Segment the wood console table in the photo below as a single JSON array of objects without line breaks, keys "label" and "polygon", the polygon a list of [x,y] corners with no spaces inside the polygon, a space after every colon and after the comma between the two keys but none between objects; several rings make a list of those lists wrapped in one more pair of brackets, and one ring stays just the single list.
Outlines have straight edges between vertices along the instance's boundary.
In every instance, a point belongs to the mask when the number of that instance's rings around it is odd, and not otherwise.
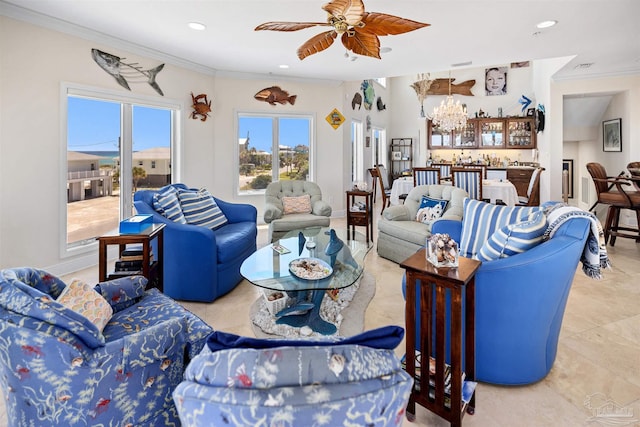
[{"label": "wood console table", "polygon": [[[407,408],[407,418],[411,420],[415,419],[415,406],[416,402],[450,422],[452,426],[460,426],[465,409],[472,414],[475,407],[475,391],[471,397],[467,406],[462,400],[462,372],[463,359],[465,364],[465,380],[471,381],[475,380],[475,273],[481,264],[479,261],[460,257],[458,268],[436,268],[426,258],[425,249],[422,249],[400,264],[406,271],[406,370],[415,380],[414,387]],[[451,374],[450,393],[445,393],[445,367],[447,340],[450,344],[450,356],[449,360]],[[416,283],[420,280],[420,311],[422,315],[416,320]],[[420,322],[420,352],[416,352],[416,321]],[[428,355],[435,357],[435,374],[430,373],[430,361]],[[420,379],[416,378],[416,363],[421,367],[419,374]],[[464,359],[462,357],[462,341],[464,337],[465,346]],[[447,314],[450,314],[450,327],[447,332]],[[462,327],[464,321],[465,333],[463,338]]]},{"label": "wood console table", "polygon": [[[142,275],[148,279],[148,288],[155,287],[161,292],[163,292],[163,233],[165,224],[159,223],[155,223],[140,234],[124,234],[116,233],[104,235],[97,238],[99,242],[99,281],[101,282],[115,278],[107,275],[107,247],[111,245],[119,245],[118,254],[121,254],[128,244],[142,244],[143,250],[142,271]],[[151,261],[151,242],[157,238],[157,253],[154,255],[155,259]]]}]

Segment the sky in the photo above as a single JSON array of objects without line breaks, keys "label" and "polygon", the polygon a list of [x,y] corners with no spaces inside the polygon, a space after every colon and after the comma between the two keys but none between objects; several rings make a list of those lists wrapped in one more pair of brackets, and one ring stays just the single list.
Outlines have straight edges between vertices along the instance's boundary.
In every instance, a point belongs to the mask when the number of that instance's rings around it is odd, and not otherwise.
[{"label": "sky", "polygon": [[[120,128],[120,104],[116,102],[109,102],[76,97],[68,97],[68,149],[72,151],[117,151]],[[133,128],[134,152],[156,147],[168,147],[170,143],[171,127],[171,110],[139,106],[134,106]],[[249,147],[272,153],[272,118],[266,117],[244,116],[239,119],[239,138],[246,138],[248,132],[250,139]],[[310,121],[306,118],[279,118],[279,144],[294,147],[300,144],[309,145]]]},{"label": "sky", "polygon": [[[74,97],[68,97],[68,149],[72,151],[117,151],[120,128],[120,104]],[[170,143],[171,129],[171,110],[138,106],[134,106],[133,119],[133,151],[139,151],[154,147],[168,147]]]}]

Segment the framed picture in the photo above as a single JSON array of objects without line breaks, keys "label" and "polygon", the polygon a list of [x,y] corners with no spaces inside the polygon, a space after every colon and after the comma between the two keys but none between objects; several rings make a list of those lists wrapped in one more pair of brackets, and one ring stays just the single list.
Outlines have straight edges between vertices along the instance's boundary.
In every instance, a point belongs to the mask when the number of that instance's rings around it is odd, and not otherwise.
[{"label": "framed picture", "polygon": [[528,117],[532,117],[535,116],[535,108],[528,108],[526,114]]},{"label": "framed picture", "polygon": [[402,152],[398,151],[393,151],[392,154],[392,160],[398,160],[396,161],[402,160]]},{"label": "framed picture", "polygon": [[366,139],[366,148],[369,148],[370,146],[370,136],[367,136]]},{"label": "framed picture", "polygon": [[619,118],[617,119],[603,121],[603,152],[622,152],[621,137],[621,119]]},{"label": "framed picture", "polygon": [[573,198],[574,196],[574,187],[573,180],[574,182],[573,171],[573,166],[574,162],[573,159],[563,159],[563,171],[566,170],[568,171],[568,198]]}]

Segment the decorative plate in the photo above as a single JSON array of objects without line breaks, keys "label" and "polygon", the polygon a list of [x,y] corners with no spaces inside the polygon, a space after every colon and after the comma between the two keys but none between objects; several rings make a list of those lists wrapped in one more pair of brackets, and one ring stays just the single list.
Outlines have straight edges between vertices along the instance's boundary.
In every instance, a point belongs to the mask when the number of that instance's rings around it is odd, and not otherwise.
[{"label": "decorative plate", "polygon": [[322,260],[317,258],[299,258],[290,262],[289,267],[290,272],[296,277],[307,280],[320,280],[328,277],[333,273],[333,269],[329,264]]}]

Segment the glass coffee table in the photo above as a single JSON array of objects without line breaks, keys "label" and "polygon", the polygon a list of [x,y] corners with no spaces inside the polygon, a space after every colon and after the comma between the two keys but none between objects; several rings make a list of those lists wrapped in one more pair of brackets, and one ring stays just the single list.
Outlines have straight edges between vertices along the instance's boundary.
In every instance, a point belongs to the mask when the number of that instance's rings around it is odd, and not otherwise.
[{"label": "glass coffee table", "polygon": [[276,323],[298,327],[307,326],[319,334],[330,335],[336,333],[337,327],[320,317],[320,306],[327,290],[338,290],[351,286],[361,277],[364,267],[364,258],[372,246],[361,233],[357,232],[352,236],[346,230],[323,227],[313,227],[287,233],[283,238],[256,251],[243,262],[240,269],[241,275],[254,285],[268,290],[286,293],[291,303],[274,315],[278,318]]}]

